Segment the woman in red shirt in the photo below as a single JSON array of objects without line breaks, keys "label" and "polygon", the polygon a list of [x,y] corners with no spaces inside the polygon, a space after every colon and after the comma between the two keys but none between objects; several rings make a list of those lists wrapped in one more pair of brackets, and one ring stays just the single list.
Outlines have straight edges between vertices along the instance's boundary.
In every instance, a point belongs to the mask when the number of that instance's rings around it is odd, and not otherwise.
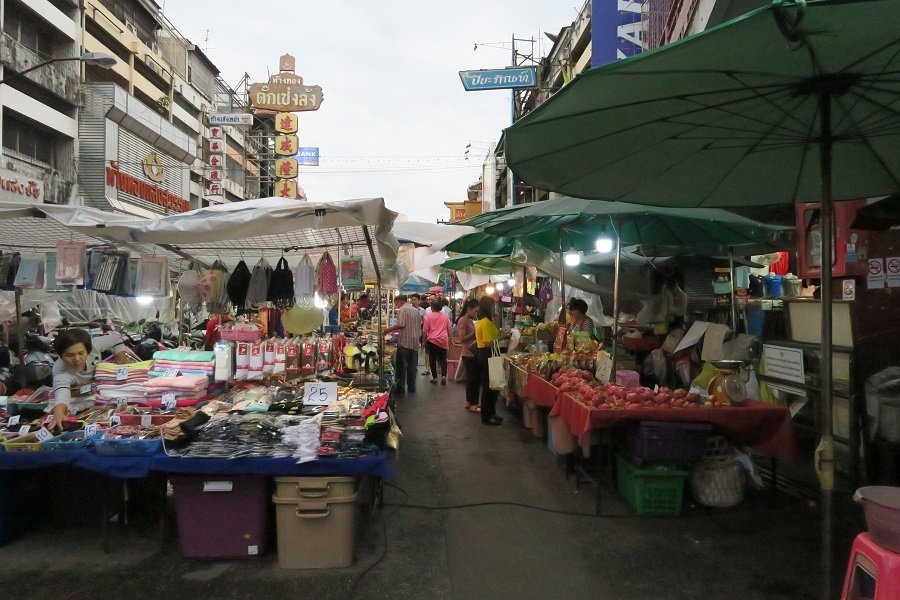
[{"label": "woman in red shirt", "polygon": [[426,341],[430,365],[431,379],[432,384],[437,384],[437,365],[440,364],[441,378],[441,384],[446,386],[447,357],[450,335],[450,320],[441,310],[442,304],[436,301],[431,304],[431,310],[426,313],[423,325],[423,335]]}]

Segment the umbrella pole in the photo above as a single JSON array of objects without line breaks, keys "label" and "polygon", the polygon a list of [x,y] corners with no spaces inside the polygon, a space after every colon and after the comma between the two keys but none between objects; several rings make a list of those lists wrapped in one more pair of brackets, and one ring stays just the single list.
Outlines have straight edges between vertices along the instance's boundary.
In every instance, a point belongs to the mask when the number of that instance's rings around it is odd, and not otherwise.
[{"label": "umbrella pole", "polygon": [[561,292],[561,307],[558,320],[561,325],[565,325],[566,305],[565,274],[565,263],[562,233],[561,229],[558,235],[559,243],[560,278]]},{"label": "umbrella pole", "polygon": [[617,378],[618,325],[619,315],[620,264],[620,249],[621,239],[620,235],[621,227],[621,222],[617,222],[615,229],[616,236],[615,242],[614,273],[613,296],[613,314],[612,337],[612,360],[610,381],[615,382]]},{"label": "umbrella pole", "polygon": [[731,317],[732,328],[735,335],[737,335],[738,331],[737,309],[735,296],[734,253],[733,248],[729,248],[730,289]]},{"label": "umbrella pole", "polygon": [[820,152],[821,184],[822,265],[821,272],[821,311],[822,315],[821,332],[822,356],[820,373],[821,385],[820,442],[816,450],[814,463],[820,481],[822,518],[821,529],[821,578],[823,600],[831,600],[833,492],[834,482],[832,423],[832,259],[833,246],[832,179],[832,156],[831,91],[823,90],[819,97],[819,110],[821,117]]}]

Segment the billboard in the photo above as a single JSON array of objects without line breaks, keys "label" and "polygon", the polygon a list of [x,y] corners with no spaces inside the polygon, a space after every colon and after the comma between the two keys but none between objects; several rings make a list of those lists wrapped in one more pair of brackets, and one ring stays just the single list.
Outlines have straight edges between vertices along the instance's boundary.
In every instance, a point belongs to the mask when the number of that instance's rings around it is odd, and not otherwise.
[{"label": "billboard", "polygon": [[592,0],[591,33],[592,46],[591,67],[598,67],[642,52],[646,47],[646,43],[642,38],[643,27],[642,18],[642,10],[645,0]]}]

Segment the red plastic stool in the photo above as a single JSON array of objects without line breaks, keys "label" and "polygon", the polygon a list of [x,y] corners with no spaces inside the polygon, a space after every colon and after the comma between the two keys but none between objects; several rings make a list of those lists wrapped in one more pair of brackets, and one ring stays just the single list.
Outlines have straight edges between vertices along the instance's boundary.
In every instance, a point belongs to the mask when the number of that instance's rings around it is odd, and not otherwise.
[{"label": "red plastic stool", "polygon": [[844,582],[841,600],[900,600],[900,555],[875,544],[868,533],[862,533],[855,538],[851,551]]}]

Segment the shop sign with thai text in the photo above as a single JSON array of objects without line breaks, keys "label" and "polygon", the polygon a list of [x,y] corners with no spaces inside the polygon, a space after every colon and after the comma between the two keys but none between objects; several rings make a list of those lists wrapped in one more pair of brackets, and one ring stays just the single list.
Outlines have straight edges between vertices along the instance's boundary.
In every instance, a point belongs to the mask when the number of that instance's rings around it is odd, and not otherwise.
[{"label": "shop sign with thai text", "polygon": [[44,199],[44,182],[7,169],[0,169],[0,199],[13,202],[39,203],[43,203]]}]

